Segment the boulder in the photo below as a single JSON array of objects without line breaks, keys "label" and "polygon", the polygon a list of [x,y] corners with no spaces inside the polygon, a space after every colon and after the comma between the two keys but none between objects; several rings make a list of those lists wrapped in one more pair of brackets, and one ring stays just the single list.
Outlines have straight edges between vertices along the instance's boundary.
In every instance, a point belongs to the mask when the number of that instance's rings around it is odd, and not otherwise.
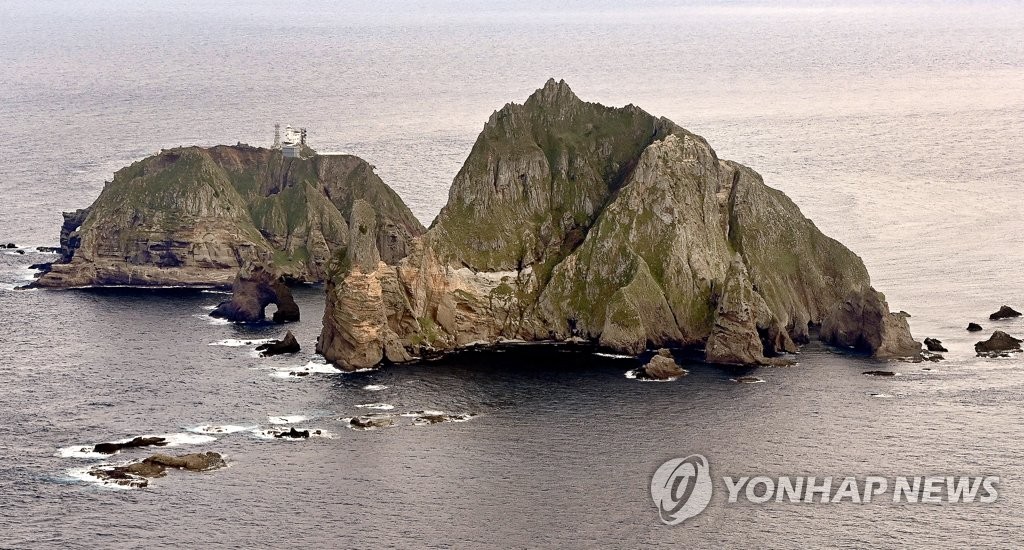
[{"label": "boulder", "polygon": [[1021,344],[1022,340],[1016,338],[1002,331],[996,330],[988,340],[976,343],[975,346],[976,353],[980,356],[994,357],[999,356],[1007,356],[1009,353],[1021,351]]},{"label": "boulder", "polygon": [[666,380],[686,375],[687,371],[679,366],[671,355],[667,350],[660,350],[657,354],[651,358],[649,362],[638,370],[638,377],[657,380]]},{"label": "boulder", "polygon": [[13,243],[9,243],[5,245],[0,245],[0,248],[15,249],[17,248],[17,245]]},{"label": "boulder", "polygon": [[932,338],[925,338],[924,343],[928,351],[933,352],[948,352],[948,349],[945,348],[940,340]]},{"label": "boulder", "polygon": [[109,442],[99,443],[94,446],[93,452],[104,454],[113,454],[122,450],[126,449],[150,446],[164,446],[169,443],[164,437],[146,437],[140,436],[134,438],[127,442]]},{"label": "boulder", "polygon": [[261,356],[266,357],[289,353],[295,353],[301,350],[299,343],[289,329],[282,340],[277,340],[258,346],[255,350],[261,352]]},{"label": "boulder", "polygon": [[978,332],[983,330],[983,327],[976,323],[972,322],[970,322],[967,327],[966,330],[970,332]]},{"label": "boulder", "polygon": [[275,323],[295,322],[299,320],[299,309],[290,291],[281,278],[260,265],[251,265],[240,270],[232,286],[232,299],[220,303],[210,314],[213,317],[226,319],[238,323],[257,323],[265,320],[265,308],[271,304],[276,304],[277,310],[272,317]]},{"label": "boulder", "polygon": [[899,313],[891,313],[883,294],[870,287],[865,290],[852,294],[838,307],[825,317],[820,330],[820,338],[827,343],[844,348],[850,348],[868,353],[879,358],[919,357],[921,350],[921,344],[912,338],[906,317]]},{"label": "boulder", "polygon": [[994,313],[989,316],[990,320],[999,320],[1007,318],[1020,317],[1022,314],[1011,307],[1006,305],[1002,305],[998,311]]}]

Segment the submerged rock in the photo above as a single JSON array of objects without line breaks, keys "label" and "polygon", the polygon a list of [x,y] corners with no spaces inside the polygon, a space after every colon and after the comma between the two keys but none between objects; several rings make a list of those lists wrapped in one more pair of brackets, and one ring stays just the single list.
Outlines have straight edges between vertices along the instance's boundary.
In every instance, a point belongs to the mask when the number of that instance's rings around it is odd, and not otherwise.
[{"label": "submerged rock", "polygon": [[836,346],[850,348],[869,353],[877,358],[919,357],[922,345],[912,338],[906,317],[900,313],[890,313],[884,295],[871,288],[850,295],[840,306],[833,309],[825,318],[821,325],[820,334],[822,340]]},{"label": "submerged rock", "polygon": [[998,311],[990,315],[990,320],[999,320],[1007,318],[1019,317],[1023,314],[1006,305],[1002,305]]},{"label": "submerged rock", "polygon": [[390,415],[384,416],[374,416],[367,415],[350,418],[350,422],[351,426],[362,429],[377,428],[382,428],[391,426],[394,422],[394,418]]},{"label": "submerged rock", "polygon": [[861,374],[872,376],[885,377],[891,377],[896,375],[896,373],[891,371],[877,370],[873,370],[869,371],[865,371]]},{"label": "submerged rock", "polygon": [[348,246],[349,222],[353,201],[365,200],[372,204],[379,217],[374,236],[384,261],[395,261],[405,255],[409,240],[425,230],[393,190],[380,179],[368,163],[351,155],[317,155],[308,149],[302,158],[284,158],[280,150],[239,146],[185,147],[164,150],[118,171],[89,208],[65,213],[61,236],[61,259],[35,285],[43,287],[73,287],[115,285],[144,286],[229,286],[240,269],[249,264],[265,265],[295,281],[318,282],[327,279],[326,265]]},{"label": "submerged rock", "polygon": [[18,248],[16,244],[14,243],[9,243],[5,245],[0,244],[0,248],[14,249]]},{"label": "submerged rock", "polygon": [[164,477],[168,468],[179,469],[198,472],[213,470],[226,466],[226,462],[220,454],[215,452],[207,452],[175,456],[159,454],[147,458],[142,461],[122,466],[98,466],[91,469],[89,474],[103,481],[129,487],[140,488],[148,486],[148,479]]},{"label": "submerged rock", "polygon": [[983,327],[976,323],[972,322],[971,321],[968,325],[966,330],[970,332],[978,332],[983,330]]},{"label": "submerged rock", "polygon": [[751,376],[741,376],[730,380],[736,383],[741,384],[751,384],[762,383],[765,381],[759,377]]},{"label": "submerged rock", "polygon": [[[737,364],[774,364],[778,355],[810,340],[810,328],[852,302],[858,306],[851,316],[836,316],[830,338],[862,343],[879,357],[918,353],[904,317],[889,312],[887,304],[871,287],[861,258],[818,230],[786,195],[765,185],[760,175],[745,166],[721,159],[703,138],[634,106],[611,108],[580,100],[564,82],[550,81],[521,105],[511,104],[492,114],[451,186],[448,202],[425,235],[411,240],[408,255],[395,265],[379,262],[370,242],[354,232],[347,255],[335,259],[328,283],[324,327],[316,349],[335,365],[350,370],[458,350],[471,343],[506,340],[561,341],[582,339],[619,353],[639,354],[649,347],[704,347],[708,361]],[[373,233],[373,217],[366,209],[365,233]]]},{"label": "submerged rock", "polygon": [[1002,331],[996,330],[989,339],[975,344],[975,349],[978,356],[986,356],[990,357],[1007,356],[1009,353],[1021,351],[1021,346],[1022,340],[1016,338]]},{"label": "submerged rock", "polygon": [[150,446],[164,446],[169,443],[164,437],[146,437],[140,436],[134,438],[127,442],[109,442],[99,443],[94,446],[93,452],[104,454],[113,454],[124,449],[136,448]]},{"label": "submerged rock", "polygon": [[283,339],[270,342],[257,346],[255,350],[261,352],[261,356],[266,357],[283,354],[292,353],[297,353],[301,349],[299,343],[289,329]]},{"label": "submerged rock", "polygon": [[265,308],[272,303],[278,307],[272,318],[275,323],[296,322],[300,320],[300,312],[289,289],[282,279],[261,266],[253,265],[247,267],[239,272],[232,286],[232,299],[220,303],[209,315],[213,317],[226,319],[238,323],[257,323],[265,320]]},{"label": "submerged rock", "polygon": [[940,340],[932,338],[925,338],[924,343],[928,351],[933,352],[948,352],[948,349],[945,348]]}]

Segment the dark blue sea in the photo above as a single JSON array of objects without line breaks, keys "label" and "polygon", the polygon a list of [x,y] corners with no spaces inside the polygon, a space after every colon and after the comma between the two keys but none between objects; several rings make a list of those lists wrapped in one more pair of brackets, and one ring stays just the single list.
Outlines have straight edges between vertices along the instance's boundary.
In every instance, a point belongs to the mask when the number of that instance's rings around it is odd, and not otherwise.
[{"label": "dark blue sea", "polygon": [[[0,548],[593,548],[1024,547],[1024,357],[977,359],[972,345],[998,328],[1022,338],[1024,320],[988,321],[988,315],[1004,303],[1024,309],[1024,7],[1018,2],[473,2],[469,1],[279,2],[0,0],[0,242],[20,245],[0,252]],[[551,77],[564,78],[581,98],[613,105],[636,104],[706,137],[721,157],[748,164],[794,200],[819,227],[860,254],[894,310],[908,310],[915,337],[939,337],[949,349],[941,363],[881,363],[809,344],[792,367],[736,372],[688,361],[689,376],[661,384],[627,378],[637,362],[572,348],[517,348],[367,372],[340,374],[313,353],[324,310],[323,288],[297,288],[303,321],[290,326],[304,349],[294,356],[257,357],[255,344],[282,335],[282,327],[245,328],[213,321],[206,313],[226,295],[195,290],[15,291],[33,277],[29,264],[53,259],[34,247],[57,244],[62,211],[87,206],[118,168],[168,146],[227,143],[271,144],[274,122],[307,127],[313,148],[361,155],[428,225],[444,203],[450,183],[491,111],[522,100]],[[1000,497],[993,503],[729,504],[721,476],[795,476],[998,475]],[[84,474],[92,465],[142,459],[150,449],[102,457],[86,451],[94,444],[148,434],[168,437],[174,453],[217,451],[230,466],[206,473],[173,472],[142,490],[103,486]],[[665,460],[697,453],[708,457],[717,492],[705,512],[677,527],[662,525],[649,492],[651,476]],[[400,414],[423,410],[476,415],[466,421],[419,426]],[[394,428],[351,430],[346,419],[370,412],[396,414]],[[288,426],[321,430],[322,436],[294,442],[268,437],[268,430]],[[900,373],[886,379],[861,374],[879,368]],[[740,375],[758,376],[764,383],[736,384]],[[983,324],[985,333],[966,333],[969,320]]]}]

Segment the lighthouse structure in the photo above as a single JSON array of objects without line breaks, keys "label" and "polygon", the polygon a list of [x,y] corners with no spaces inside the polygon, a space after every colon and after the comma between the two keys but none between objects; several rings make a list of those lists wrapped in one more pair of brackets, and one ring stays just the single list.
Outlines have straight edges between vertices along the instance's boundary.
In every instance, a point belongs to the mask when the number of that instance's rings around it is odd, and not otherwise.
[{"label": "lighthouse structure", "polygon": [[306,145],[306,139],[307,133],[306,128],[294,128],[291,126],[285,126],[283,136],[281,133],[280,124],[275,124],[274,139],[273,149],[278,149],[282,151],[282,155],[287,158],[299,158],[303,149]]}]

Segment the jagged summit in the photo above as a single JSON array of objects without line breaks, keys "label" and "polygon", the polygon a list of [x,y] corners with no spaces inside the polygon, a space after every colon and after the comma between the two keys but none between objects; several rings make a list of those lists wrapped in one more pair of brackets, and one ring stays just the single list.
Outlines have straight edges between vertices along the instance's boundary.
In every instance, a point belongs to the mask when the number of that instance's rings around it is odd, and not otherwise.
[{"label": "jagged summit", "polygon": [[535,91],[526,101],[526,105],[553,105],[569,103],[581,103],[582,101],[571,89],[567,83],[563,80],[556,81],[554,78],[550,78],[543,87]]}]

